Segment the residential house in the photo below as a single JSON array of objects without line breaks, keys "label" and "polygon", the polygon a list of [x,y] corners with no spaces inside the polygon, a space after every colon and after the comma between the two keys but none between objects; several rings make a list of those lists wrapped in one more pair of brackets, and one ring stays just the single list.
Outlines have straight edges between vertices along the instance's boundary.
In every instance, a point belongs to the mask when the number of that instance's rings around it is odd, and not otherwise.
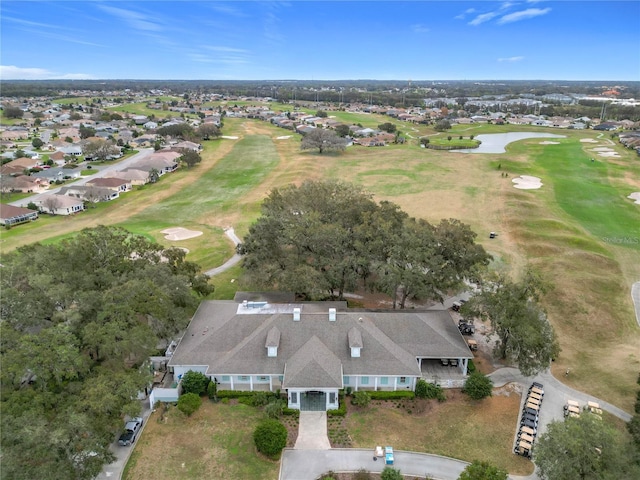
[{"label": "residential house", "polygon": [[170,149],[175,152],[179,152],[182,149],[193,150],[191,151],[200,152],[202,149],[202,145],[193,142],[187,141],[181,141],[181,142],[171,145]]},{"label": "residential house", "polygon": [[86,182],[87,186],[106,188],[116,191],[116,192],[123,193],[131,190],[132,184],[130,180],[120,178],[108,177],[101,178],[92,179]]},{"label": "residential house", "polygon": [[59,167],[52,167],[32,174],[32,177],[40,179],[44,179],[51,183],[60,180],[60,181],[73,179],[77,179],[81,177],[81,171],[78,169],[74,169]]},{"label": "residential house", "polygon": [[49,194],[47,195],[43,195],[36,203],[40,209],[42,211],[56,215],[70,215],[84,211],[84,203],[82,200],[75,197],[55,194]]},{"label": "residential house", "polygon": [[0,204],[0,225],[9,227],[11,226],[36,220],[38,217],[37,211],[5,204]]},{"label": "residential house", "polygon": [[73,185],[66,187],[62,187],[59,192],[59,195],[74,197],[82,200],[86,202],[96,203],[114,200],[119,197],[119,192],[109,188],[83,185]]},{"label": "residential house", "polygon": [[136,186],[143,185],[149,182],[149,171],[134,169],[136,168],[127,168],[126,170],[110,173],[111,177],[116,178],[123,179],[130,182],[132,186]]},{"label": "residential house", "polygon": [[79,145],[69,145],[67,146],[63,146],[58,148],[58,150],[62,152],[65,156],[66,155],[77,157],[81,156],[83,152],[82,151],[82,147]]},{"label": "residential house", "polygon": [[[281,391],[287,394],[289,408],[304,410],[323,410],[339,408],[338,391],[349,386],[352,390],[414,390],[416,381],[421,378],[437,381],[444,386],[461,386],[466,377],[468,362],[472,357],[465,341],[447,310],[416,311],[372,311],[347,309],[346,302],[326,302],[270,303],[266,301],[240,300],[203,301],[167,364],[177,380],[189,370],[201,372],[218,383],[218,390]],[[458,367],[442,367],[440,359],[456,359]]]},{"label": "residential house", "polygon": [[179,165],[176,159],[181,155],[177,157],[173,156],[178,152],[166,152],[162,154],[156,153],[138,161],[131,165],[131,168],[148,172],[154,169],[158,171],[159,175],[163,175],[175,171]]},{"label": "residential house", "polygon": [[24,175],[10,176],[2,175],[0,178],[1,187],[2,191],[29,193],[41,193],[48,187],[49,183],[48,181],[36,178],[32,176]]},{"label": "residential house", "polygon": [[0,175],[21,175],[26,170],[41,166],[42,164],[40,159],[36,159],[25,157],[21,157],[19,158],[8,162],[0,167]]},{"label": "residential house", "polygon": [[53,161],[56,165],[61,166],[65,165],[67,163],[65,159],[65,155],[62,151],[57,151],[49,155],[49,159]]}]

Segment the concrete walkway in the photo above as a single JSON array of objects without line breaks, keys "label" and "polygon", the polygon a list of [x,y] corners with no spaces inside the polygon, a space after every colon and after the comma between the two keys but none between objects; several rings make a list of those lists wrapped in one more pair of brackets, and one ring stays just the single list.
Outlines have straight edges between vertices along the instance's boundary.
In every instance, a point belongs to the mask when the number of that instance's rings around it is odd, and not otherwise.
[{"label": "concrete walkway", "polygon": [[299,422],[298,435],[295,446],[295,450],[328,450],[331,448],[327,433],[327,416],[325,411],[301,411],[299,415]]}]

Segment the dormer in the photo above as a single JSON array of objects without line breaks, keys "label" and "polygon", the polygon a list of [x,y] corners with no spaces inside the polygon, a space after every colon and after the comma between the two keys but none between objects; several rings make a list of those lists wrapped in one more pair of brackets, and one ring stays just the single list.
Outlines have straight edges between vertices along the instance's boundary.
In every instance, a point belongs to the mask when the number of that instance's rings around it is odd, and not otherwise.
[{"label": "dormer", "polygon": [[279,344],[281,333],[279,329],[274,326],[268,333],[265,346],[267,349],[267,357],[277,357],[277,352]]},{"label": "dormer", "polygon": [[349,330],[348,335],[348,340],[352,358],[359,358],[363,344],[362,336],[359,330],[355,326]]}]

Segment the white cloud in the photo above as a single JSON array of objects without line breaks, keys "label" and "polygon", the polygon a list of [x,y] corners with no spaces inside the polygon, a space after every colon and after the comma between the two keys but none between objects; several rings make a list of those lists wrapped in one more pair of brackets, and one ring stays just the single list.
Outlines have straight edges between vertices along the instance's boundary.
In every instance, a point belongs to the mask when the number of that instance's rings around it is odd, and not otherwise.
[{"label": "white cloud", "polygon": [[420,24],[415,24],[411,26],[411,28],[414,33],[426,33],[430,31],[430,29],[424,25]]},{"label": "white cloud", "polygon": [[473,8],[469,8],[462,13],[458,15],[455,17],[453,18],[460,20],[464,19],[466,15],[474,13],[476,10]]},{"label": "white cloud", "polygon": [[489,12],[487,13],[478,15],[472,20],[467,24],[471,25],[476,26],[488,21],[492,19],[497,16],[498,16],[498,12]]},{"label": "white cloud", "polygon": [[157,23],[155,23],[143,14],[129,10],[105,5],[98,5],[98,7],[104,11],[121,19],[131,27],[137,30],[148,31],[162,31],[163,27]]},{"label": "white cloud", "polygon": [[516,62],[524,60],[525,57],[523,56],[514,56],[512,57],[508,57],[498,58],[497,61],[500,62]]},{"label": "white cloud", "polygon": [[33,80],[56,79],[91,79],[95,77],[89,74],[81,73],[71,73],[61,74],[42,68],[30,67],[32,68],[19,67],[12,65],[0,65],[0,79],[5,80]]},{"label": "white cloud", "polygon": [[531,8],[524,10],[508,14],[500,18],[497,22],[499,24],[505,24],[527,19],[532,18],[543,15],[545,15],[551,11],[551,8],[546,8],[542,9],[538,8]]}]

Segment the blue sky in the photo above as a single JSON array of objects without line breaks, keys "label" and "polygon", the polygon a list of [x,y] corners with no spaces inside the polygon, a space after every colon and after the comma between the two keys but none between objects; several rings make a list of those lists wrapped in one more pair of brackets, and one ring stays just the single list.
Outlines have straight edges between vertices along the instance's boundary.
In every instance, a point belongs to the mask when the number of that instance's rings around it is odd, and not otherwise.
[{"label": "blue sky", "polygon": [[24,1],[2,0],[0,7],[0,79],[232,79],[243,80],[278,79],[321,80],[362,79],[431,80],[529,80],[533,79],[594,80],[640,80],[640,0],[614,1],[396,1],[212,1]]}]

